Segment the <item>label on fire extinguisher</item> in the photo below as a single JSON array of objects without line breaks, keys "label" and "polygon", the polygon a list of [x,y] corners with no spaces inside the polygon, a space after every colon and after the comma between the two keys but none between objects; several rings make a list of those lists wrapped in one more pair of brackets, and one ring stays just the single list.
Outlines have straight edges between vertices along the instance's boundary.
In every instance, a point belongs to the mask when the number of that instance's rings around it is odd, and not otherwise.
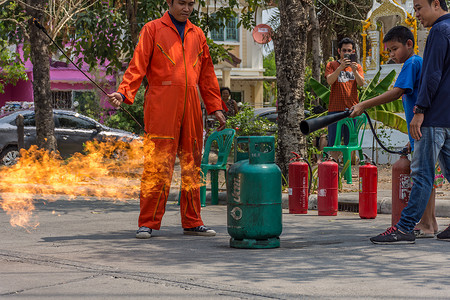
[{"label": "label on fire extinguisher", "polygon": [[327,191],[326,189],[320,189],[318,192],[318,196],[322,197],[326,197]]},{"label": "label on fire extinguisher", "polygon": [[410,193],[411,193],[412,183],[411,176],[408,174],[400,174],[399,187],[399,200],[403,201],[406,203],[408,202]]},{"label": "label on fire extinguisher", "polygon": [[359,193],[362,193],[363,179],[363,177],[359,177]]},{"label": "label on fire extinguisher", "polygon": [[288,194],[289,196],[293,195],[293,189],[292,188],[288,188]]}]

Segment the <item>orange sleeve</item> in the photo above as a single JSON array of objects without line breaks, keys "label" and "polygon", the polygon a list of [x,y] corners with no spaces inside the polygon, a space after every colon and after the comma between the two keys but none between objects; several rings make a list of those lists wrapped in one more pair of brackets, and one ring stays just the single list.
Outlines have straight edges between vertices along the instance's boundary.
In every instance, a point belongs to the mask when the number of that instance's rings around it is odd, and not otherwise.
[{"label": "orange sleeve", "polygon": [[336,69],[333,64],[333,62],[330,62],[326,65],[325,76],[326,77],[334,72]]},{"label": "orange sleeve", "polygon": [[202,55],[201,71],[199,79],[199,89],[204,103],[208,114],[211,114],[215,111],[219,110],[223,110],[228,111],[226,105],[222,100],[220,94],[220,90],[218,82],[216,75],[214,71],[214,66],[210,55],[209,48],[206,42],[203,32],[201,32],[203,54]]},{"label": "orange sleeve", "polygon": [[362,66],[358,64],[357,72],[358,72],[363,79],[364,79],[364,72]]},{"label": "orange sleeve", "polygon": [[124,102],[127,104],[133,104],[134,99],[143,79],[146,74],[148,65],[150,62],[153,51],[153,37],[150,31],[150,25],[147,23],[143,28],[140,33],[139,40],[134,52],[133,57],[123,77],[123,79],[119,87],[118,92],[124,95],[126,98]]}]

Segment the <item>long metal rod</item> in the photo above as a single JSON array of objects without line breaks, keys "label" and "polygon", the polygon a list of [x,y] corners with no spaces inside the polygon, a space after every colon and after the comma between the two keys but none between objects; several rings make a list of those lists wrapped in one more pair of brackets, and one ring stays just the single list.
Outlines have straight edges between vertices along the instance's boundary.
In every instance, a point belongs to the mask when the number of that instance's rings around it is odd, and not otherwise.
[{"label": "long metal rod", "polygon": [[[47,36],[50,40],[61,52],[84,76],[88,79],[100,90],[101,90],[107,97],[108,93],[94,81],[80,68],[71,60],[63,50],[49,35],[44,27],[35,19],[33,19],[33,23]],[[120,105],[119,108],[130,116],[136,124],[138,124],[143,131],[146,132],[144,127],[136,119],[130,112]]]}]

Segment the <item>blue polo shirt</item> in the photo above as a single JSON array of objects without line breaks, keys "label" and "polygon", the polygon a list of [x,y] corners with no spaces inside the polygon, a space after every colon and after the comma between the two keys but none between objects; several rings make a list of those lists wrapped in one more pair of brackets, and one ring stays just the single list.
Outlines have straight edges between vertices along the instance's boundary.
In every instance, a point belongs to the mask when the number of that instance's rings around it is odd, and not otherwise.
[{"label": "blue polo shirt", "polygon": [[[407,123],[408,133],[410,129],[409,126],[412,119],[414,115],[413,112],[413,108],[416,104],[418,94],[420,77],[421,73],[423,59],[419,55],[414,55],[405,61],[401,70],[394,85],[394,86],[406,90],[402,96],[402,101],[405,113]],[[414,140],[409,133],[408,135],[412,150],[414,150]]]},{"label": "blue polo shirt", "polygon": [[426,108],[424,119],[422,126],[427,127],[439,127],[450,128],[450,14],[445,14],[436,20],[431,29],[428,36],[424,53],[423,67],[419,87],[417,105]]}]

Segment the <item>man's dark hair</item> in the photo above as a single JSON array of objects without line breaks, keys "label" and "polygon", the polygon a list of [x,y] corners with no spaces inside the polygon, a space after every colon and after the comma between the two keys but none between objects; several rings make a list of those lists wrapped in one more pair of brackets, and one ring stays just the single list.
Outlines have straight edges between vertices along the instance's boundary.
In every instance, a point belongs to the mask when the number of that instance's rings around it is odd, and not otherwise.
[{"label": "man's dark hair", "polygon": [[220,90],[220,93],[221,95],[224,90],[228,90],[228,91],[230,94],[231,96],[231,92],[230,88],[226,87],[222,87]]},{"label": "man's dark hair", "polygon": [[406,46],[407,40],[411,40],[414,48],[415,43],[414,42],[414,36],[410,29],[404,26],[396,26],[391,29],[388,32],[384,37],[383,42],[384,43],[391,41],[396,41],[401,43]]},{"label": "man's dark hair", "polygon": [[[446,0],[439,0],[440,4],[440,6],[444,11],[448,11],[448,9],[447,5]],[[434,0],[428,0],[429,4],[431,5]]]},{"label": "man's dark hair", "polygon": [[355,49],[355,42],[351,39],[347,37],[345,38],[343,38],[338,44],[338,49],[341,49],[344,44],[352,44],[353,49]]}]

